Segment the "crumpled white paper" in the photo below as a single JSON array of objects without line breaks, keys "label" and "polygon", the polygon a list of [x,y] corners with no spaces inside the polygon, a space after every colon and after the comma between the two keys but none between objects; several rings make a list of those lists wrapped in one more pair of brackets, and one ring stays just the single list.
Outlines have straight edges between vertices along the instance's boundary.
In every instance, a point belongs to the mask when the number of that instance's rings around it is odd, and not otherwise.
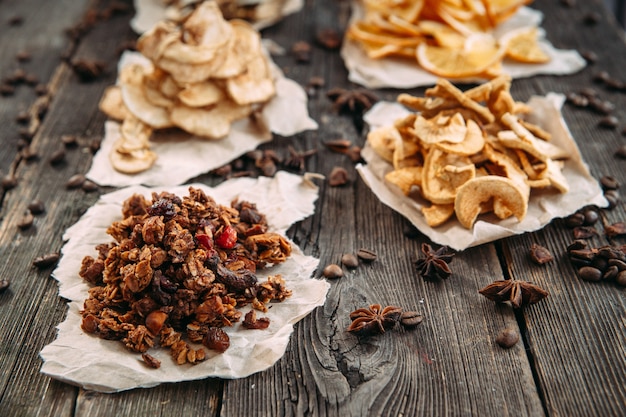
[{"label": "crumpled white paper", "polygon": [[[167,8],[164,0],[135,0],[134,5],[136,13],[130,23],[131,27],[136,33],[141,34],[152,28],[158,22],[167,18]],[[273,25],[286,16],[301,10],[304,4],[304,0],[285,0],[283,3],[280,17],[271,19],[264,19],[251,24],[258,30]],[[261,1],[240,0],[238,3],[243,5],[253,3],[257,3]]]},{"label": "crumpled white paper", "polygon": [[[119,187],[131,185],[179,185],[190,179],[224,165],[251,150],[272,139],[271,133],[261,131],[257,125],[247,118],[233,123],[230,134],[223,139],[211,140],[195,137],[185,132],[169,129],[155,132],[150,140],[151,148],[157,155],[157,160],[151,168],[143,172],[132,175],[122,173],[115,170],[110,163],[109,155],[119,135],[120,124],[114,121],[106,121],[105,126],[105,134],[99,150],[95,155],[86,177],[100,185]],[[318,129],[318,124],[308,116],[307,95],[300,85],[284,76],[278,67],[272,62],[271,66],[275,77],[277,94],[264,107],[261,114],[262,123],[272,132],[284,136],[290,136],[303,131]],[[119,69],[134,63],[139,63],[151,69],[152,63],[140,53],[126,51],[122,56],[119,63]]]},{"label": "crumpled white paper", "polygon": [[[565,149],[570,157],[566,161],[562,172],[569,183],[570,191],[564,194],[551,190],[532,189],[526,217],[520,222],[513,217],[501,221],[496,217],[479,216],[472,230],[466,229],[454,218],[436,228],[429,227],[421,212],[421,208],[431,206],[425,199],[407,197],[396,187],[387,184],[384,180],[384,175],[393,169],[391,165],[378,156],[367,143],[361,154],[368,165],[358,165],[357,169],[364,181],[382,202],[403,215],[419,230],[435,242],[460,251],[467,248],[514,235],[537,230],[548,224],[552,219],[567,216],[587,205],[594,205],[605,208],[608,204],[597,181],[592,177],[564,120],[560,110],[566,98],[561,94],[550,93],[546,96],[533,96],[527,104],[533,109],[527,120],[540,126],[552,135],[551,143]],[[406,116],[410,112],[398,103],[378,102],[363,118],[372,128],[391,125],[396,119]]]},{"label": "crumpled white paper", "polygon": [[[349,72],[349,80],[369,88],[410,88],[435,84],[438,77],[422,69],[415,61],[390,58],[376,60],[370,59],[356,41],[345,38],[341,51],[341,55]],[[543,64],[523,64],[508,60],[503,60],[503,72],[511,75],[512,78],[522,78],[540,74],[552,74],[556,75],[571,74],[583,69],[587,63],[576,50],[557,50],[544,36],[544,31],[540,28],[540,43],[542,47],[551,57],[550,62]],[[494,36],[498,39],[510,31],[524,27],[538,27],[543,18],[543,14],[539,11],[522,6],[517,13],[494,30]],[[363,16],[364,11],[359,2],[353,2],[353,13],[351,19],[355,20]],[[455,83],[485,81],[476,79],[456,80]]]},{"label": "crumpled white paper", "polygon": [[[229,334],[231,346],[224,354],[208,351],[208,359],[196,365],[175,365],[166,349],[154,348],[148,352],[162,362],[160,369],[151,369],[144,365],[139,354],[128,351],[121,342],[104,340],[96,336],[84,333],[80,328],[81,318],[79,311],[88,295],[89,285],[77,275],[83,256],[97,254],[94,248],[98,244],[113,241],[105,230],[113,221],[120,220],[123,201],[134,193],[141,193],[149,197],[152,191],[169,191],[181,196],[188,195],[188,185],[164,188],[149,188],[134,186],[103,195],[64,236],[66,243],[62,250],[62,258],[52,274],[59,282],[61,296],[69,300],[69,310],[66,318],[58,327],[57,339],[43,349],[40,354],[44,361],[41,372],[54,378],[92,390],[104,392],[114,392],[142,387],[151,387],[163,383],[199,379],[208,377],[241,378],[270,367],[283,356],[295,323],[304,317],[317,306],[323,305],[329,285],[327,281],[310,278],[318,265],[319,259],[304,255],[294,243],[292,254],[285,263],[256,272],[261,282],[269,275],[281,274],[294,295],[279,303],[272,303],[268,312],[259,314],[270,318],[271,324],[266,330],[246,330],[238,323],[224,330]],[[191,184],[203,190],[221,204],[228,205],[235,198],[256,203],[259,210],[266,215],[271,230],[283,234],[294,223],[312,214],[318,194],[318,187],[302,181],[302,177],[279,171],[273,178],[240,178],[227,181],[214,188],[201,184]]]}]

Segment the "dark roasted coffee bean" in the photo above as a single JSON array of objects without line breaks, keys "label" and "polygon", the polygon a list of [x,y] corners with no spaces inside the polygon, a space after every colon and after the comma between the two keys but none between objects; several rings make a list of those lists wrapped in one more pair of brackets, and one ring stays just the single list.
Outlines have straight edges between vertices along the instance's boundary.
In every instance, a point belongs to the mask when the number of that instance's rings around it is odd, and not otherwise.
[{"label": "dark roasted coffee bean", "polygon": [[40,81],[38,77],[36,75],[32,74],[27,74],[24,79],[24,83],[28,85],[29,86],[34,86],[38,85]]},{"label": "dark roasted coffee bean", "polygon": [[578,270],[578,276],[582,279],[586,281],[600,281],[602,277],[602,272],[598,269],[594,267],[588,266],[584,266]]},{"label": "dark roasted coffee bean", "polygon": [[594,11],[590,11],[583,16],[583,23],[587,25],[595,25],[599,23],[602,19],[602,17],[600,13]]},{"label": "dark roasted coffee bean", "polygon": [[349,253],[348,254],[344,254],[341,259],[341,263],[348,268],[355,268],[359,265],[358,257],[353,254]]},{"label": "dark roasted coffee bean", "polygon": [[615,278],[615,282],[619,285],[625,287],[626,287],[626,270],[623,270],[619,272]]},{"label": "dark roasted coffee bean", "polygon": [[66,154],[64,149],[59,149],[51,154],[49,161],[51,165],[58,165],[65,161],[65,158]]},{"label": "dark roasted coffee bean", "polygon": [[362,149],[360,146],[355,146],[350,147],[347,151],[346,154],[350,160],[354,163],[358,163],[363,162],[363,158],[361,153]]},{"label": "dark roasted coffee bean", "polygon": [[501,347],[507,349],[512,347],[519,342],[519,334],[515,329],[506,328],[500,332],[500,333],[496,338],[496,343]]},{"label": "dark roasted coffee bean", "polygon": [[626,223],[622,222],[618,222],[605,227],[605,233],[609,238],[613,238],[613,237],[626,235]]},{"label": "dark roasted coffee bean", "polygon": [[339,265],[335,264],[329,264],[324,268],[322,273],[324,277],[330,279],[334,279],[341,278],[343,275],[343,271],[341,267]]},{"label": "dark roasted coffee bean", "polygon": [[622,81],[618,79],[612,77],[606,80],[605,81],[605,85],[608,89],[616,91],[623,91],[626,86],[626,84]]},{"label": "dark roasted coffee bean", "polygon": [[26,62],[30,61],[32,57],[30,53],[29,52],[25,50],[20,50],[22,51],[18,51],[18,52],[15,56],[18,62]]},{"label": "dark roasted coffee bean", "polygon": [[599,215],[597,211],[592,209],[587,209],[582,212],[584,219],[584,224],[587,225],[592,225],[596,223],[599,219]]},{"label": "dark roasted coffee bean", "polygon": [[619,188],[619,183],[617,179],[615,177],[606,175],[608,176],[604,176],[600,179],[600,183],[601,185],[603,190],[615,190]]},{"label": "dark roasted coffee bean", "polygon": [[34,219],[33,215],[29,212],[23,216],[23,217],[17,225],[19,229],[24,230],[25,230],[29,228],[33,225]]},{"label": "dark roasted coffee bean", "polygon": [[76,136],[74,135],[62,135],[61,138],[61,142],[67,147],[73,147],[78,145],[78,141]]},{"label": "dark roasted coffee bean", "polygon": [[603,128],[610,129],[616,129],[619,124],[619,120],[614,116],[605,116],[600,119],[598,123],[598,126]]},{"label": "dark roasted coffee bean", "polygon": [[10,285],[10,281],[6,279],[0,279],[0,293],[1,293],[8,289]]},{"label": "dark roasted coffee bean", "polygon": [[48,92],[48,86],[44,84],[37,84],[34,90],[36,95],[41,96],[43,96],[47,94]]},{"label": "dark roasted coffee bean", "polygon": [[533,262],[539,265],[546,264],[554,259],[552,255],[548,249],[540,245],[536,244],[532,244],[530,250],[530,257]]},{"label": "dark roasted coffee bean", "polygon": [[419,325],[423,322],[424,318],[422,315],[415,311],[403,311],[400,317],[400,322],[403,327],[410,328],[415,327]]},{"label": "dark roasted coffee bean", "polygon": [[613,280],[618,275],[619,271],[618,267],[616,266],[608,266],[602,276],[602,280]]},{"label": "dark roasted coffee bean", "polygon": [[28,124],[28,123],[30,120],[30,115],[28,111],[21,111],[16,115],[15,119],[18,124],[22,124],[23,125]]},{"label": "dark roasted coffee bean", "polygon": [[594,98],[598,96],[598,94],[597,90],[591,87],[585,87],[587,88],[583,88],[580,92],[581,95],[589,99],[590,99]]},{"label": "dark roasted coffee bean", "polygon": [[40,214],[44,212],[45,210],[45,205],[43,201],[39,199],[36,199],[29,203],[27,207],[30,212],[34,215]]},{"label": "dark roasted coffee bean", "polygon": [[572,249],[568,251],[570,257],[573,258],[591,261],[593,260],[595,256],[595,252],[589,249],[583,248],[581,249]]},{"label": "dark roasted coffee bean", "polygon": [[600,71],[596,73],[595,73],[592,78],[595,82],[605,83],[607,80],[611,78],[610,74],[606,71]]},{"label": "dark roasted coffee bean", "polygon": [[10,96],[14,95],[15,91],[15,87],[11,85],[6,83],[2,83],[1,85],[0,83],[0,95],[5,96]]},{"label": "dark roasted coffee bean", "polygon": [[8,24],[11,26],[20,26],[23,22],[24,21],[23,17],[18,15],[14,15],[8,19]]},{"label": "dark roasted coffee bean", "polygon": [[[595,112],[602,115],[610,115],[615,109],[615,105],[609,101],[603,100],[596,98],[589,98],[589,107]],[[605,119],[610,119],[608,118],[602,118]]]},{"label": "dark roasted coffee bean", "polygon": [[604,194],[604,196],[607,200],[609,204],[607,208],[610,210],[610,209],[614,209],[620,202],[620,196],[618,191],[616,190],[607,190]]},{"label": "dark roasted coffee bean", "polygon": [[324,87],[325,83],[325,79],[323,77],[317,76],[312,76],[309,80],[307,84],[307,86],[314,88],[320,88]]},{"label": "dark roasted coffee bean", "polygon": [[608,266],[608,259],[596,256],[592,261],[590,266],[594,267],[600,270],[601,271],[605,271]]},{"label": "dark roasted coffee bean", "polygon": [[38,257],[33,260],[33,265],[38,268],[46,268],[51,266],[57,263],[60,257],[59,253],[51,253]]},{"label": "dark roasted coffee bean", "polygon": [[310,62],[311,58],[311,46],[308,42],[302,41],[298,41],[292,45],[291,51],[294,56],[296,61],[300,63],[306,63]]},{"label": "dark roasted coffee bean", "polygon": [[316,34],[316,42],[321,46],[326,49],[330,50],[334,50],[338,49],[341,45],[342,41],[342,35],[335,29],[327,28],[319,30]]},{"label": "dark roasted coffee bean", "polygon": [[97,184],[92,181],[88,180],[86,180],[82,183],[81,187],[83,191],[88,192],[93,192],[98,190],[99,188]]},{"label": "dark roasted coffee bean", "polygon": [[373,251],[369,249],[362,248],[357,251],[357,257],[363,261],[369,263],[375,261],[377,258],[377,254]]},{"label": "dark roasted coffee bean", "polygon": [[579,212],[577,212],[570,215],[565,218],[565,225],[570,228],[572,228],[584,225],[585,221],[585,217],[583,213]]},{"label": "dark roasted coffee bean", "polygon": [[622,260],[618,259],[609,259],[608,261],[608,265],[611,266],[615,266],[619,269],[617,270],[620,271],[626,270],[626,262]]},{"label": "dark roasted coffee bean", "polygon": [[341,167],[337,166],[332,169],[328,179],[328,184],[332,187],[342,186],[347,184],[349,181],[349,176],[347,171]]},{"label": "dark roasted coffee bean", "polygon": [[588,98],[583,96],[576,93],[568,93],[566,96],[567,102],[577,107],[586,107],[590,104]]},{"label": "dark roasted coffee bean", "polygon": [[84,183],[86,179],[84,175],[80,174],[75,174],[69,178],[66,184],[66,188],[71,189],[73,189],[81,187],[83,183]]},{"label": "dark roasted coffee bean", "polygon": [[0,183],[2,187],[2,189],[7,190],[8,190],[12,189],[16,187],[18,183],[17,178],[9,175],[4,177],[3,178]]},{"label": "dark roasted coffee bean", "polygon": [[582,57],[586,60],[587,63],[592,64],[593,64],[598,61],[599,58],[597,54],[593,51],[590,50],[580,51]]}]

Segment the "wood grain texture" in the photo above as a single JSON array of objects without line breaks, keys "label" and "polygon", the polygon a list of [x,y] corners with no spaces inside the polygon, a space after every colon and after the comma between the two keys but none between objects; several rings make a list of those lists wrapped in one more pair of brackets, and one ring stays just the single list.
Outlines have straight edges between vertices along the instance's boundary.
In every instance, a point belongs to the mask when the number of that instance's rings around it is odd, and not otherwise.
[{"label": "wood grain texture", "polygon": [[[316,45],[315,34],[323,28],[345,29],[349,15],[349,1],[305,1],[305,8],[262,33],[289,51],[292,44],[301,39],[313,44],[311,63],[297,63],[289,52],[274,59],[288,76],[305,86],[312,76],[322,76],[327,84],[310,98],[309,109],[321,128],[286,138],[279,137],[262,147],[286,156],[288,145],[298,150],[318,149],[306,162],[306,170],[328,175],[335,165],[347,169],[351,182],[341,188],[319,180],[320,194],[314,215],[293,226],[287,233],[307,254],[319,257],[321,266],[339,262],[342,254],[366,248],[376,251],[378,260],[346,271],[343,278],[332,281],[327,303],[296,324],[284,357],[269,369],[240,380],[205,379],[107,395],[86,391],[40,375],[40,349],[55,338],[55,326],[64,319],[66,308],[48,269],[36,270],[31,263],[35,256],[60,250],[63,232],[85,212],[105,189],[92,193],[64,188],[71,174],[86,172],[91,162],[90,140],[102,137],[104,118],[96,106],[104,88],[114,82],[118,46],[135,36],[128,27],[129,13],[98,24],[81,39],[72,57],[107,61],[107,76],[92,83],[81,83],[59,56],[68,44],[62,30],[80,21],[87,7],[100,7],[107,2],[64,2],[55,2],[2,0],[0,17],[23,13],[25,20],[19,28],[0,24],[0,36],[16,38],[15,44],[0,42],[0,74],[13,70],[15,53],[23,47],[33,48],[33,61],[26,65],[50,85],[50,107],[31,144],[41,158],[18,165],[19,186],[4,194],[0,214],[0,277],[12,280],[9,290],[0,294],[0,416],[168,416],[191,415],[240,416],[397,416],[401,415],[454,416],[620,416],[626,414],[626,346],[624,289],[608,283],[589,283],[579,280],[563,251],[573,238],[561,219],[542,230],[464,251],[454,258],[451,278],[440,282],[424,281],[414,270],[425,237],[406,238],[407,220],[379,202],[359,177],[351,160],[324,147],[325,140],[344,138],[363,146],[366,132],[358,130],[349,116],[338,114],[324,94],[332,87],[353,88],[339,54]],[[614,20],[604,11],[601,0],[582,2],[570,9],[557,0],[535,2],[533,6],[544,12],[547,36],[557,47],[596,51],[599,60],[574,76],[540,76],[513,82],[513,95],[520,99],[553,91],[565,93],[593,85],[601,96],[616,104],[616,113],[624,125],[625,95],[592,83],[593,74],[601,69],[618,76],[626,64],[626,46]],[[565,105],[563,114],[594,177],[610,174],[625,183],[624,161],[613,157],[613,151],[624,142],[619,130],[598,129],[599,114]],[[396,305],[424,314],[424,323],[413,330],[397,328],[377,337],[359,338],[347,332],[350,311],[374,303]],[[533,281],[550,292],[549,298],[518,313],[505,305],[496,305],[477,293],[483,286],[504,276]],[[0,122],[8,128],[1,129],[0,172],[16,159],[16,110],[31,107],[36,97],[23,87],[11,98],[0,98]],[[61,147],[60,138],[67,133],[79,136],[79,147],[67,150],[67,162],[52,168],[46,157]],[[28,203],[36,198],[46,201],[46,213],[35,217],[34,227],[22,231],[16,228]],[[543,244],[556,256],[554,261],[539,268],[527,259],[531,243]],[[509,351],[496,346],[495,336],[506,327],[518,330],[523,339]],[[624,219],[624,204],[602,214],[605,225]],[[603,22],[593,26],[581,23],[589,11],[601,11]],[[194,180],[214,185],[221,180],[205,173]],[[379,97],[393,101],[398,91],[379,90]],[[590,241],[594,246],[610,243],[602,236]]]}]

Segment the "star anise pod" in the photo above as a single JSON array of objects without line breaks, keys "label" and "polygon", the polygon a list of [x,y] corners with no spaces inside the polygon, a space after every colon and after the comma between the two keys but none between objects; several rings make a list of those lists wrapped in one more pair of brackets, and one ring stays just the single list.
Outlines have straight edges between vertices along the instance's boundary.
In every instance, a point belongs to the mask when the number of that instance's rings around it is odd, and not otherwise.
[{"label": "star anise pod", "polygon": [[424,242],[420,248],[426,257],[417,260],[416,265],[418,272],[423,278],[432,280],[437,278],[442,279],[446,279],[450,276],[452,272],[448,265],[452,260],[455,253],[447,246],[443,246],[434,251],[430,245]]},{"label": "star anise pod", "polygon": [[512,279],[507,280],[499,280],[494,282],[479,290],[479,293],[491,300],[501,303],[509,301],[513,308],[519,308],[523,306],[536,303],[550,294],[538,286],[530,282]]},{"label": "star anise pod", "polygon": [[354,311],[350,314],[351,323],[347,330],[358,335],[364,336],[368,335],[381,334],[395,326],[401,317],[402,311],[401,307],[392,306],[388,306],[384,308],[379,304],[373,304],[366,308],[361,308]]},{"label": "star anise pod", "polygon": [[334,102],[334,106],[339,113],[352,114],[361,114],[365,111],[368,110],[379,100],[377,96],[370,91],[363,89],[348,90],[343,88],[333,88],[327,92],[327,97]]},{"label": "star anise pod", "polygon": [[317,149],[311,149],[306,151],[300,152],[296,151],[292,146],[289,146],[288,149],[290,155],[284,160],[283,164],[287,169],[291,169],[300,172],[304,171],[306,159],[313,155],[317,153]]}]

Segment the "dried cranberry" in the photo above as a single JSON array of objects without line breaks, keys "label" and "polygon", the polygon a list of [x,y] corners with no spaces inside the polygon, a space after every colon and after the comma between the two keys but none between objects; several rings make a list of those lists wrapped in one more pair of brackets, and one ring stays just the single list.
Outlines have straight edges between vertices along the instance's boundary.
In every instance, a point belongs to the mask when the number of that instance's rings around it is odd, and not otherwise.
[{"label": "dried cranberry", "polygon": [[237,242],[237,231],[231,226],[229,225],[224,227],[224,229],[216,236],[215,242],[220,248],[227,249],[232,249]]},{"label": "dried cranberry", "polygon": [[198,233],[195,237],[198,243],[206,249],[209,250],[213,250],[214,246],[212,237],[206,234]]}]

